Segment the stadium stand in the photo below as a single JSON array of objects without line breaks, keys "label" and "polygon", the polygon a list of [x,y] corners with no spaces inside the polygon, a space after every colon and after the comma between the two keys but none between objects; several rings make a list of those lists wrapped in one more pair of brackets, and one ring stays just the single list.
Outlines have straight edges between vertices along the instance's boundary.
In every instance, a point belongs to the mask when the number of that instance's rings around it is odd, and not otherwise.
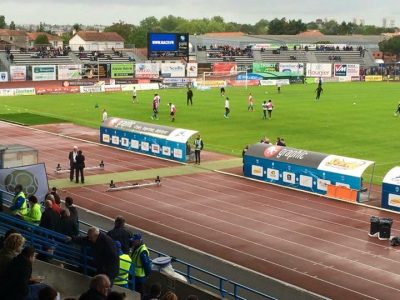
[{"label": "stadium stand", "polygon": [[345,63],[360,64],[360,66],[365,66],[365,62],[363,57],[358,50],[348,51],[338,51],[334,50],[336,51],[313,51],[313,52],[319,63]]},{"label": "stadium stand", "polygon": [[126,63],[135,62],[135,60],[134,56],[128,54],[120,50],[118,51],[108,50],[104,50],[106,51],[75,51],[74,53],[77,58],[79,58],[82,63],[118,63]]},{"label": "stadium stand", "polygon": [[263,62],[270,62],[272,63],[277,62],[275,63],[282,62],[301,62],[303,63],[310,62],[305,51],[301,50],[280,50],[276,49],[278,50],[267,50],[259,51]]},{"label": "stadium stand", "polygon": [[45,53],[41,51],[37,50],[33,51],[25,51],[21,52],[20,50],[11,50],[11,54],[13,55],[13,59],[9,62],[15,65],[24,65],[28,66],[33,65],[64,65],[73,64],[74,62],[69,55],[58,55],[57,53],[51,54],[47,52]]}]

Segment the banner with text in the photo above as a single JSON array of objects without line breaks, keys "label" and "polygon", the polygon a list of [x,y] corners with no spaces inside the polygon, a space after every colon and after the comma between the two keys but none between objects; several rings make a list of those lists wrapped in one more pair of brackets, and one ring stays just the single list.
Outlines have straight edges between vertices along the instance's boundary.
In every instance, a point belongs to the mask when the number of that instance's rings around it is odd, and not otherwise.
[{"label": "banner with text", "polygon": [[346,77],[359,76],[360,70],[360,65],[358,64],[334,64],[334,76],[337,77]]},{"label": "banner with text", "polygon": [[137,63],[135,66],[135,77],[138,78],[157,78],[159,77],[160,67],[159,69],[159,64],[155,63]]},{"label": "banner with text", "polygon": [[10,77],[11,81],[25,81],[26,79],[26,66],[10,66]]},{"label": "banner with text", "polygon": [[32,66],[32,80],[35,81],[39,81],[56,80],[56,66],[54,65],[41,65],[37,66]]},{"label": "banner with text", "polygon": [[197,77],[198,75],[198,67],[197,63],[187,63],[186,67],[187,69],[187,77]]},{"label": "banner with text", "polygon": [[161,75],[164,77],[185,77],[185,65],[181,63],[162,63],[161,66]]},{"label": "banner with text", "polygon": [[213,72],[216,73],[233,74],[237,74],[238,68],[236,63],[232,62],[223,62],[219,63],[214,63],[212,67]]},{"label": "banner with text", "polygon": [[111,67],[111,78],[130,78],[134,77],[134,73],[135,69],[134,68],[134,64],[130,63],[126,63],[124,64],[112,64]]},{"label": "banner with text", "polygon": [[82,79],[82,65],[58,65],[58,79],[61,80],[69,80]]},{"label": "banner with text", "polygon": [[320,63],[308,63],[306,67],[306,76],[309,77],[331,77],[332,75],[332,65],[327,63],[324,64]]},{"label": "banner with text", "polygon": [[256,62],[258,63],[253,63],[253,73],[262,73],[271,72],[275,72],[279,70],[278,64],[276,63],[264,63]]},{"label": "banner with text", "polygon": [[304,63],[279,63],[279,72],[289,72],[296,73],[302,75],[304,74]]}]

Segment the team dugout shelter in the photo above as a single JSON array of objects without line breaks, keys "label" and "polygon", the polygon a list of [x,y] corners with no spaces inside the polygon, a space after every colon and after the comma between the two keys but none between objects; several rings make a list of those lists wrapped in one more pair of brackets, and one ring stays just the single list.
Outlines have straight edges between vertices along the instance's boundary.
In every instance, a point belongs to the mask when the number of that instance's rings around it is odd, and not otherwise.
[{"label": "team dugout shelter", "polygon": [[198,131],[191,130],[158,125],[126,119],[111,117],[102,122],[100,129],[100,143],[134,152],[141,153],[161,158],[173,160],[181,162],[186,162],[189,155],[187,144],[191,137],[198,133]]},{"label": "team dugout shelter", "polygon": [[382,183],[382,189],[381,206],[391,210],[400,211],[400,167],[397,166],[388,171],[388,172],[385,176]]},{"label": "team dugout shelter", "polygon": [[286,147],[262,143],[258,143],[253,145],[249,145],[247,150],[244,155],[243,164],[243,172],[245,177],[247,177],[305,191],[353,202],[360,202],[365,200],[359,195],[367,189],[363,189],[363,173],[369,168],[371,168],[370,175],[371,180],[369,184],[371,188],[375,162],[370,161],[333,155]]}]

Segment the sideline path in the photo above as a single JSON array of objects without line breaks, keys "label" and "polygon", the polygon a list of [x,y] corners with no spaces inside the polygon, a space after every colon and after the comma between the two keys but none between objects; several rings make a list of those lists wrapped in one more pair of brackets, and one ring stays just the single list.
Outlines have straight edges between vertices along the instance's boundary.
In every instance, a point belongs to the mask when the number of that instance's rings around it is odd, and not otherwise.
[{"label": "sideline path", "polygon": [[[79,184],[79,186],[85,186],[110,183],[111,178],[115,183],[120,182],[135,180],[152,179],[159,175],[161,178],[179,175],[185,175],[202,173],[229,168],[237,167],[242,165],[242,158],[233,158],[235,159],[213,161],[204,163],[199,166],[190,164],[153,169],[112,173],[97,175],[85,176],[85,184]],[[68,179],[64,178],[63,179],[49,180],[49,186],[55,186],[62,188],[76,187],[77,183],[70,182]]]}]

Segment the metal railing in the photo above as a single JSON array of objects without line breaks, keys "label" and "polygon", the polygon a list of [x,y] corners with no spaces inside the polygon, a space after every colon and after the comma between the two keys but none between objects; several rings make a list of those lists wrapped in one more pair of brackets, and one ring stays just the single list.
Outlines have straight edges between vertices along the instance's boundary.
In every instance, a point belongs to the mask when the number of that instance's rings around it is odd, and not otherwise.
[{"label": "metal railing", "polygon": [[[17,229],[26,239],[28,243],[35,247],[39,253],[46,257],[62,262],[79,270],[86,275],[96,270],[90,265],[94,258],[90,256],[88,247],[77,248],[69,244],[67,236],[29,223],[4,213],[0,213],[0,232],[4,232],[11,228]],[[187,262],[174,257],[173,262],[181,265],[185,272],[177,270],[174,271],[186,277],[189,283],[200,284],[209,288],[210,290],[218,293],[224,298],[228,296],[232,297],[236,300],[246,300],[241,294],[245,292],[255,296],[256,295],[262,299],[275,300],[276,298],[231,280],[227,278],[191,264]],[[2,198],[2,194],[11,197],[13,194],[0,189],[0,197],[8,207],[11,205],[11,200]],[[86,231],[82,230],[82,225],[86,228],[92,227],[92,224],[79,220],[80,234],[86,234]],[[134,289],[134,274],[129,270],[120,269],[131,274],[132,279],[129,279],[128,283],[129,289]],[[156,256],[167,256],[169,255],[148,247],[150,253]],[[54,252],[49,253],[48,249],[54,249]],[[106,230],[100,228],[101,232],[106,233]],[[204,279],[209,278],[210,280]]]}]

